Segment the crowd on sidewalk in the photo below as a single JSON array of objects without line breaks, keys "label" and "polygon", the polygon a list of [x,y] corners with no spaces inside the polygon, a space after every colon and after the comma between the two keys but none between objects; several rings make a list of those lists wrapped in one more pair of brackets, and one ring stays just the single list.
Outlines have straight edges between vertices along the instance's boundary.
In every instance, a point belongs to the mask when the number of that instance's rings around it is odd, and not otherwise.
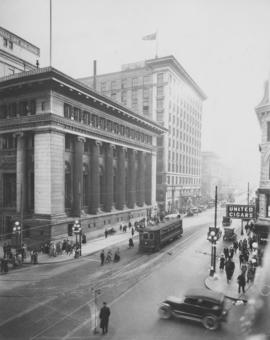
[{"label": "crowd on sidewalk", "polygon": [[[262,250],[258,248],[256,235],[253,234],[252,228],[246,228],[246,235],[241,234],[241,238],[238,242],[236,238],[229,246],[225,246],[219,258],[219,266],[220,272],[225,271],[226,276],[227,284],[231,283],[234,274],[237,270],[237,277],[238,293],[242,293],[245,294],[247,284],[252,284],[254,281],[257,266],[261,265],[262,257]],[[238,261],[239,266],[239,270],[235,267]]]}]

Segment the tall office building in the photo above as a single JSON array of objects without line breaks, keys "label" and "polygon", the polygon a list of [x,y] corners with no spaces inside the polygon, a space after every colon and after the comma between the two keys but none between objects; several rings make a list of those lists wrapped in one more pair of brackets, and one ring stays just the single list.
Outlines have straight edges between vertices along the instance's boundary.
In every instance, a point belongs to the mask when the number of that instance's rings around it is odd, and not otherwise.
[{"label": "tall office building", "polygon": [[161,210],[171,211],[183,208],[188,200],[194,203],[200,197],[201,175],[201,131],[203,102],[206,98],[205,94],[175,58],[173,55],[130,64],[123,65],[121,71],[112,73],[78,79],[88,85],[95,88],[103,94],[112,98],[131,108],[140,114],[157,122],[168,129],[168,134],[157,138],[157,174],[156,178],[157,188],[157,202]]},{"label": "tall office building", "polygon": [[1,27],[0,28],[0,77],[6,76],[12,74],[24,71],[32,70],[36,68],[36,63],[40,55],[40,49],[34,45],[22,38]]}]

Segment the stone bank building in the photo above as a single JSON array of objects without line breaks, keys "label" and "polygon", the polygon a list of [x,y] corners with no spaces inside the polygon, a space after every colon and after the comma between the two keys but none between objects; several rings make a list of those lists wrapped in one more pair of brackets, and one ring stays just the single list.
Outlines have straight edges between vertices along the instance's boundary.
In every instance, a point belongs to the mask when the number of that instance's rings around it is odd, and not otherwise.
[{"label": "stone bank building", "polygon": [[166,129],[146,117],[141,116],[53,68],[49,67],[11,75],[0,79],[0,233],[2,239],[11,238],[13,224],[17,220],[23,224],[23,237],[40,240],[67,236],[76,219],[80,219],[83,231],[87,232],[99,227],[119,223],[126,223],[131,219],[145,217],[156,208],[156,139],[165,133]]}]

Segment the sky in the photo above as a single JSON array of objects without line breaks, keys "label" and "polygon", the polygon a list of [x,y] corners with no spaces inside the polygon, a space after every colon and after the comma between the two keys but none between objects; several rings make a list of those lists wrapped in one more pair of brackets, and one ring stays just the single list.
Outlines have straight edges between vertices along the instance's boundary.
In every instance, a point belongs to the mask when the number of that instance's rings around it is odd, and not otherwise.
[{"label": "sky", "polygon": [[[75,78],[93,75],[93,60],[97,59],[97,73],[118,72],[123,64],[154,58],[156,51],[156,41],[143,41],[141,37],[158,31],[158,56],[173,55],[208,96],[203,106],[202,135],[202,150],[216,152],[227,167],[231,169],[240,182],[259,185],[260,157],[258,146],[261,140],[261,132],[254,108],[263,97],[264,85],[270,74],[270,0],[52,0],[52,66]],[[49,0],[0,0],[0,25],[41,48],[40,67],[49,66],[49,12]]]}]

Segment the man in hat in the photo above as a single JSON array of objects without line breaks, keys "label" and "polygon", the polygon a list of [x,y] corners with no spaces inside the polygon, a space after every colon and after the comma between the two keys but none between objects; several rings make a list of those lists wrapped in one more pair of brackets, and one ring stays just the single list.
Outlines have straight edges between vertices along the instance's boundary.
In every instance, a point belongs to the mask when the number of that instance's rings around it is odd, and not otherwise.
[{"label": "man in hat", "polygon": [[110,308],[108,307],[107,306],[106,302],[103,302],[103,306],[100,311],[99,318],[100,316],[100,328],[102,329],[102,333],[104,334],[108,333],[108,328],[110,312]]}]

